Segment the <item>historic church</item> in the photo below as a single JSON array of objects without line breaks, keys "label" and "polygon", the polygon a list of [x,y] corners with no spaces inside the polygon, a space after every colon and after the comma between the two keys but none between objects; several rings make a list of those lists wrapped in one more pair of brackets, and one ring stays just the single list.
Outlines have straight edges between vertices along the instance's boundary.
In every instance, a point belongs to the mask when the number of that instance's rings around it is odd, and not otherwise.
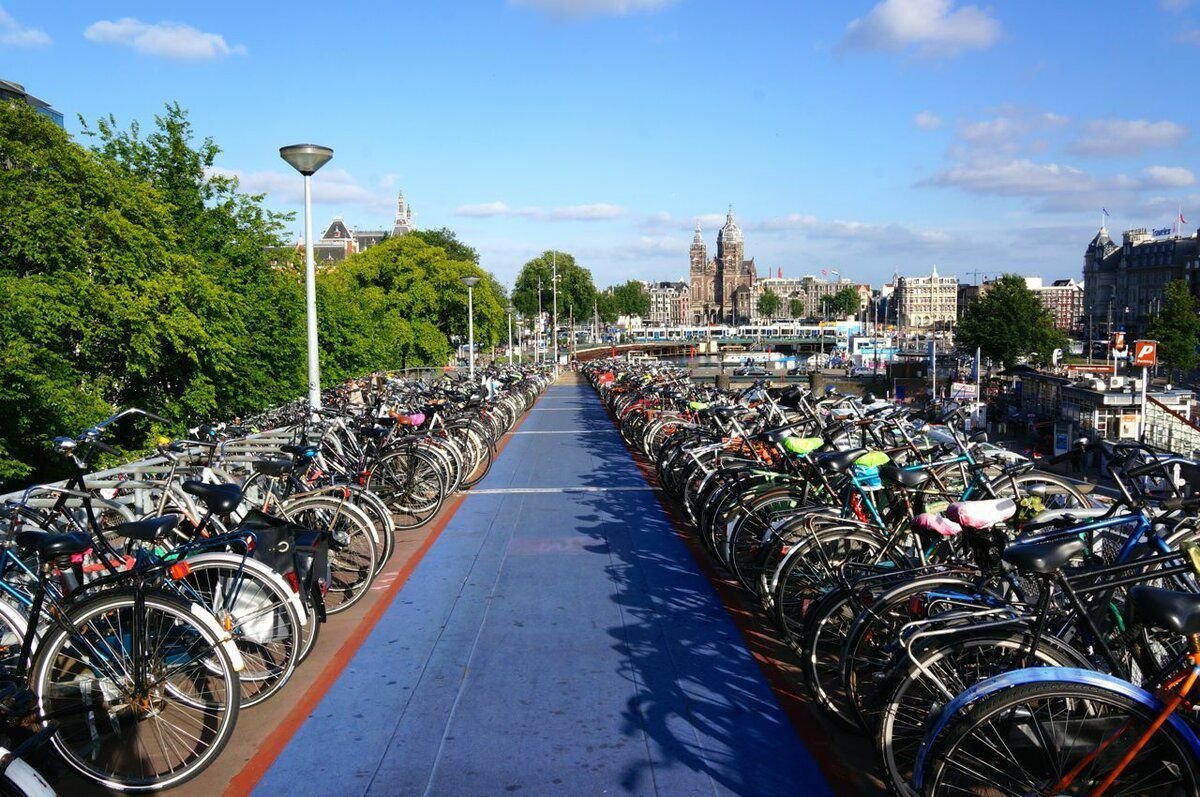
[{"label": "historic church", "polygon": [[718,233],[716,256],[709,260],[700,228],[697,226],[690,250],[690,303],[693,324],[738,323],[751,318],[751,290],[756,278],[755,261],[744,259],[744,238],[730,208],[725,224]]}]

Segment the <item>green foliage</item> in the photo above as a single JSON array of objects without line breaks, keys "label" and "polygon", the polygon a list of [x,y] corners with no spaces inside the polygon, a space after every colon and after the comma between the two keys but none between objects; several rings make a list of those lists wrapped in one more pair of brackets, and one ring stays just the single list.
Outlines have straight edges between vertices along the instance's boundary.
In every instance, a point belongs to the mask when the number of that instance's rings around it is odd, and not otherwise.
[{"label": "green foliage", "polygon": [[757,307],[759,314],[769,319],[775,317],[779,310],[782,304],[782,300],[780,296],[768,287],[767,289],[763,291],[758,300]]},{"label": "green foliage", "polygon": [[620,314],[616,298],[613,294],[613,289],[610,288],[598,293],[596,299],[596,308],[601,320],[607,323],[612,323],[617,320]]},{"label": "green foliage", "polygon": [[984,356],[1011,366],[1021,357],[1034,353],[1038,354],[1044,362],[1049,362],[1053,349],[1066,346],[1066,336],[1054,327],[1053,318],[1019,275],[1007,274],[993,282],[987,293],[967,308],[956,327],[956,336],[959,344],[968,350],[980,347]]},{"label": "green foliage", "polygon": [[1194,369],[1200,361],[1195,350],[1200,342],[1200,304],[1190,292],[1186,281],[1172,281],[1167,285],[1160,315],[1150,320],[1148,331],[1149,338],[1158,340],[1158,357],[1171,368],[1187,371]]},{"label": "green foliage", "polygon": [[[136,124],[120,131],[111,117],[83,127],[95,148],[82,147],[49,120],[20,103],[0,103],[0,315],[0,489],[28,479],[50,479],[63,475],[48,446],[54,435],[75,434],[121,407],[138,406],[171,419],[175,433],[196,422],[251,413],[302,395],[305,383],[305,356],[303,268],[279,237],[287,218],[263,208],[262,197],[240,193],[237,181],[213,171],[219,148],[208,138],[197,144],[184,111],[169,105],[146,136]],[[476,335],[482,343],[497,341],[503,320],[503,293],[475,262],[478,258],[449,231],[436,231],[436,245],[417,236],[387,242],[353,258],[319,279],[319,318],[326,382],[383,368],[443,362],[450,349],[447,337],[466,333],[466,289],[458,279],[467,272],[486,278],[475,290]],[[118,444],[138,449],[153,430],[135,425],[119,429]]]},{"label": "green foliage", "polygon": [[860,298],[857,290],[852,287],[844,287],[826,299],[826,312],[830,317],[839,318],[853,315],[857,313],[860,307]]},{"label": "green foliage", "polygon": [[796,319],[803,317],[804,313],[804,304],[802,300],[798,298],[793,298],[788,301],[789,318]]},{"label": "green foliage", "polygon": [[610,291],[613,299],[613,305],[617,315],[645,317],[649,315],[651,304],[649,293],[641,282],[634,280],[630,280],[623,284],[611,287]]},{"label": "green foliage", "polygon": [[573,312],[577,319],[591,317],[596,293],[590,271],[578,265],[573,256],[567,253],[548,250],[541,255],[527,262],[518,276],[512,292],[512,303],[526,317],[535,317],[539,306],[538,290],[539,278],[541,283],[541,304],[543,312],[552,313],[552,264],[556,261],[559,280],[558,291],[558,311],[561,324]]}]

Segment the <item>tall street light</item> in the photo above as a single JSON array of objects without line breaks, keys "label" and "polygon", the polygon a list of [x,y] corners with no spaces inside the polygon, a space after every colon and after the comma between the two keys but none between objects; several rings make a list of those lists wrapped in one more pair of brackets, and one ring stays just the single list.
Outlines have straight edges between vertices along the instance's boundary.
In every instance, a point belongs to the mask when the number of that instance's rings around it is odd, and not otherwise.
[{"label": "tall street light", "polygon": [[327,147],[310,144],[298,144],[280,147],[280,156],[304,176],[304,184],[306,317],[309,401],[311,409],[316,410],[321,407],[315,278],[315,264],[313,252],[312,214],[311,205],[311,176],[333,157],[333,150]]},{"label": "tall street light", "polygon": [[553,345],[553,368],[556,379],[558,375],[558,364],[559,360],[558,351],[558,329],[557,306],[557,293],[558,277],[556,263],[556,251],[552,255],[552,284],[553,306],[553,329],[552,333]]},{"label": "tall street light", "polygon": [[508,362],[510,366],[513,364],[513,351],[512,330],[512,326],[514,307],[510,302],[506,308],[508,316]]},{"label": "tall street light", "polygon": [[479,277],[472,275],[465,275],[460,278],[462,283],[468,287],[468,315],[469,327],[468,342],[469,352],[468,356],[469,368],[469,379],[473,383],[475,379],[474,346],[473,329],[473,287],[480,281]]}]

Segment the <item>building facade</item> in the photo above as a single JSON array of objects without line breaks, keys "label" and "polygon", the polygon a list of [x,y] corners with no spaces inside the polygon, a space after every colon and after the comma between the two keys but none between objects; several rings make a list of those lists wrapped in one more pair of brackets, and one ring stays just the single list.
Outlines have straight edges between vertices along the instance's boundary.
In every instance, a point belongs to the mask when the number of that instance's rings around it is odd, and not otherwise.
[{"label": "building facade", "polygon": [[1111,239],[1106,228],[1102,227],[1085,250],[1083,270],[1084,282],[1081,316],[1100,333],[1125,326],[1130,334],[1144,334],[1151,318],[1155,317],[1161,308],[1167,284],[1177,280],[1186,281],[1193,296],[1200,296],[1200,231],[1184,236],[1170,229],[1152,230],[1141,228],[1124,231],[1120,245]]},{"label": "building facade", "polygon": [[[850,280],[831,281],[818,279],[810,274],[797,278],[768,277],[757,279],[751,288],[748,300],[750,307],[750,319],[754,324],[772,320],[761,315],[758,311],[759,298],[769,289],[781,298],[780,308],[773,318],[812,320],[823,319],[826,314],[822,302],[847,287],[855,289],[859,293],[861,304],[863,286],[856,285]],[[799,313],[793,316],[791,304],[794,300],[800,302]],[[870,298],[870,288],[866,285],[867,302]]]},{"label": "building facade", "polygon": [[364,251],[390,237],[399,237],[407,234],[414,229],[412,222],[412,209],[407,203],[401,191],[397,203],[397,210],[392,230],[352,230],[347,227],[341,217],[335,217],[319,239],[313,245],[315,262],[319,265],[329,265],[340,262],[355,253]]},{"label": "building facade", "polygon": [[730,210],[725,224],[718,233],[716,256],[709,260],[701,231],[697,225],[689,254],[689,286],[691,319],[692,324],[733,323],[750,318],[752,301],[751,294],[757,275],[754,261],[745,259],[744,237]]},{"label": "building facade", "polygon": [[689,295],[690,291],[688,283],[681,282],[656,282],[647,284],[646,288],[650,299],[650,308],[647,320],[651,325],[662,326],[676,326],[691,323]]},{"label": "building facade", "polygon": [[[1050,285],[1045,285],[1041,277],[1023,277],[1026,287],[1036,296],[1052,317],[1056,328],[1069,333],[1077,332],[1084,323],[1084,283],[1069,279],[1056,280]],[[969,305],[987,294],[994,282],[986,281],[978,285],[958,285],[958,314],[960,318]]]},{"label": "building facade", "polygon": [[23,101],[39,113],[50,119],[60,128],[64,127],[64,118],[62,113],[54,108],[47,102],[27,93],[23,85],[15,82],[0,79],[0,100]]},{"label": "building facade", "polygon": [[914,329],[949,329],[957,319],[958,295],[957,277],[940,277],[935,265],[928,277],[895,277],[895,301],[898,323],[902,327]]}]

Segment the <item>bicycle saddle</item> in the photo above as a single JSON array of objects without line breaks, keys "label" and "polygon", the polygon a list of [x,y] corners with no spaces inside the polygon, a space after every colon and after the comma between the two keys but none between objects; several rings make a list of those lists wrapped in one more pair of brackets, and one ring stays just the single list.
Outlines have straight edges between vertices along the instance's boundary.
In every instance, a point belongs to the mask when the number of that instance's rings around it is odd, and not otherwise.
[{"label": "bicycle saddle", "polygon": [[1163,629],[1183,635],[1200,634],[1200,595],[1169,590],[1143,585],[1131,587],[1129,594],[1129,600],[1134,616],[1150,626]]},{"label": "bicycle saddle", "polygon": [[1020,570],[1046,575],[1056,572],[1072,558],[1084,550],[1087,544],[1077,536],[1070,536],[1064,538],[1038,542],[1018,542],[1008,545],[1001,554],[1003,560]]},{"label": "bicycle saddle", "polygon": [[48,560],[60,557],[83,553],[92,548],[92,541],[89,535],[79,532],[52,535],[42,531],[25,531],[17,534],[16,539],[17,543],[21,548],[30,549],[35,549],[41,559]]},{"label": "bicycle saddle", "polygon": [[823,454],[818,457],[818,463],[823,467],[834,472],[843,472],[853,465],[857,459],[869,451],[864,448],[856,448],[846,451],[842,451],[831,453]]},{"label": "bicycle saddle", "polygon": [[889,465],[879,466],[879,476],[883,482],[911,489],[919,488],[927,483],[932,477],[932,472],[924,468],[916,469],[907,469]]},{"label": "bicycle saddle", "polygon": [[181,516],[177,514],[168,514],[163,516],[134,521],[126,522],[113,527],[112,532],[118,536],[134,540],[151,543],[166,535],[176,527],[181,520]]},{"label": "bicycle saddle", "polygon": [[209,484],[192,480],[183,482],[182,487],[183,491],[197,497],[211,513],[218,515],[229,515],[242,501],[242,492],[240,486],[233,484]]},{"label": "bicycle saddle", "polygon": [[1000,524],[1012,518],[1016,511],[1016,504],[1011,498],[955,502],[950,505],[946,512],[947,517],[965,527],[977,530],[987,529]]},{"label": "bicycle saddle", "polygon": [[269,459],[254,460],[253,467],[255,471],[270,476],[279,476],[291,473],[294,469],[294,463],[292,459],[273,458]]},{"label": "bicycle saddle", "polygon": [[951,537],[961,533],[962,527],[957,523],[944,516],[932,513],[923,513],[913,518],[912,527],[916,531],[931,532],[943,537]]}]

